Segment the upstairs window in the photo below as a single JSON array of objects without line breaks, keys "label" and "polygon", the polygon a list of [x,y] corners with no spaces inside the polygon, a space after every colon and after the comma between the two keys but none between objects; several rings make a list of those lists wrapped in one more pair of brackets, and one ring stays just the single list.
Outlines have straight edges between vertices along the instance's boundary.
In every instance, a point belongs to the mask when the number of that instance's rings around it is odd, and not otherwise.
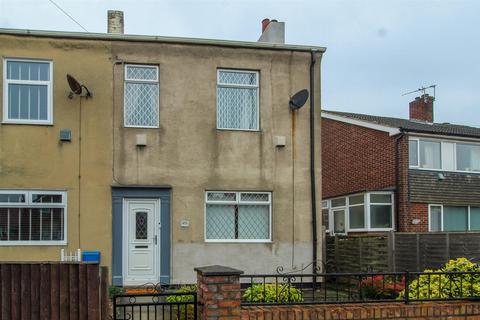
[{"label": "upstairs window", "polygon": [[4,85],[3,90],[4,94],[3,119],[3,123],[36,124],[52,124],[52,61],[47,61],[16,59],[4,59]]},{"label": "upstairs window", "polygon": [[66,238],[65,231],[66,227],[66,192],[34,190],[36,191],[14,190],[0,190],[0,245],[47,245],[66,244]]},{"label": "upstairs window", "polygon": [[443,139],[427,139],[412,137],[409,140],[409,167],[414,168],[432,170],[456,171],[463,172],[480,172],[480,143],[473,143]]},{"label": "upstairs window", "polygon": [[259,72],[234,70],[218,70],[217,77],[217,129],[248,130],[254,131],[259,130]]},{"label": "upstairs window", "polygon": [[480,145],[467,144],[461,143],[456,143],[456,164],[457,170],[464,171],[480,171]]},{"label": "upstairs window", "polygon": [[141,65],[125,65],[125,72],[124,107],[124,127],[155,128],[159,128],[159,72],[157,66]]},{"label": "upstairs window", "polygon": [[271,240],[271,192],[206,192],[206,208],[205,237],[206,241],[237,242],[267,242]]}]

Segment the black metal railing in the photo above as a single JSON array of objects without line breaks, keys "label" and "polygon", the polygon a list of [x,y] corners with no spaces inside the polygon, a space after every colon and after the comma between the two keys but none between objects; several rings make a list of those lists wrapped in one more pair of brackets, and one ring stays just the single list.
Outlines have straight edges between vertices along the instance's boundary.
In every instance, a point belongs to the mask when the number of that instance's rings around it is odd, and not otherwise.
[{"label": "black metal railing", "polygon": [[273,274],[241,275],[242,305],[308,304],[345,303],[386,302],[400,302],[407,303],[417,301],[458,300],[480,300],[480,272],[387,272],[385,273],[329,273],[307,274]]},{"label": "black metal railing", "polygon": [[118,294],[113,297],[113,320],[132,320],[139,319],[148,320],[152,319],[179,320],[197,320],[197,292],[153,292],[155,293],[137,294]]}]

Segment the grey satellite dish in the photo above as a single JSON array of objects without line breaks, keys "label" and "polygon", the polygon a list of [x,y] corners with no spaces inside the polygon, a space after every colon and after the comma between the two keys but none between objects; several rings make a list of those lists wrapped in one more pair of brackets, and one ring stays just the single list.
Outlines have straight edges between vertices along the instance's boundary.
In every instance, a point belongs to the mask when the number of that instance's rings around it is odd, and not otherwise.
[{"label": "grey satellite dish", "polygon": [[82,95],[85,90],[85,95],[83,95],[87,98],[92,97],[92,95],[90,92],[87,87],[79,83],[74,77],[69,74],[67,74],[67,81],[71,91],[68,97],[72,99],[74,94],[77,95]]},{"label": "grey satellite dish", "polygon": [[302,107],[306,102],[309,96],[309,93],[307,89],[303,89],[295,94],[290,98],[289,105],[292,110],[296,110]]}]

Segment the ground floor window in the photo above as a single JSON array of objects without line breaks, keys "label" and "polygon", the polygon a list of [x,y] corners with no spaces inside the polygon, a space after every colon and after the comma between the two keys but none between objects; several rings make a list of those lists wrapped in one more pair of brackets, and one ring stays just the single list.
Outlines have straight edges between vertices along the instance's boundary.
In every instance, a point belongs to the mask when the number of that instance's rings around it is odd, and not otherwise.
[{"label": "ground floor window", "polygon": [[251,192],[207,191],[205,197],[205,237],[206,241],[247,242],[265,242],[271,240],[271,192]]},{"label": "ground floor window", "polygon": [[429,231],[480,231],[480,206],[448,206],[432,204],[429,207]]},{"label": "ground floor window", "polygon": [[354,232],[361,231],[387,231],[393,229],[393,220],[394,204],[392,192],[368,192],[354,195],[324,200],[322,203],[322,209],[323,221],[327,223],[326,229],[338,234],[344,234],[350,231]]},{"label": "ground floor window", "polygon": [[0,245],[41,245],[62,244],[66,243],[65,229],[66,223],[66,193],[57,191],[27,190],[0,190]]}]

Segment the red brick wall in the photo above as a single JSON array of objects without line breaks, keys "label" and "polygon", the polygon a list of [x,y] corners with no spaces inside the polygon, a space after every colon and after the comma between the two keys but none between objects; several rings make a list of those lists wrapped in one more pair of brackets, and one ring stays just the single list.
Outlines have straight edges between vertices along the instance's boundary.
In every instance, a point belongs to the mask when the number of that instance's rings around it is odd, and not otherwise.
[{"label": "red brick wall", "polygon": [[480,319],[480,303],[476,302],[455,302],[439,302],[413,303],[408,305],[400,303],[364,304],[324,305],[282,306],[242,307],[241,320],[258,320],[262,319],[277,320],[322,320],[345,319],[435,319],[448,319],[452,320],[467,319]]},{"label": "red brick wall", "polygon": [[415,100],[409,103],[409,115],[410,119],[420,120],[422,121],[433,122],[433,104],[434,98],[427,94],[420,97],[416,97]]},{"label": "red brick wall", "polygon": [[[407,232],[428,232],[428,204],[424,203],[411,203],[410,206],[409,211],[406,211],[406,214],[403,214],[400,223],[400,231]],[[411,223],[413,219],[419,219],[420,223],[415,225]]]},{"label": "red brick wall", "polygon": [[396,146],[395,137],[390,137],[387,133],[376,130],[348,124],[333,120],[322,118],[322,192],[323,198],[329,198],[335,196],[361,191],[395,187],[395,164]]}]

